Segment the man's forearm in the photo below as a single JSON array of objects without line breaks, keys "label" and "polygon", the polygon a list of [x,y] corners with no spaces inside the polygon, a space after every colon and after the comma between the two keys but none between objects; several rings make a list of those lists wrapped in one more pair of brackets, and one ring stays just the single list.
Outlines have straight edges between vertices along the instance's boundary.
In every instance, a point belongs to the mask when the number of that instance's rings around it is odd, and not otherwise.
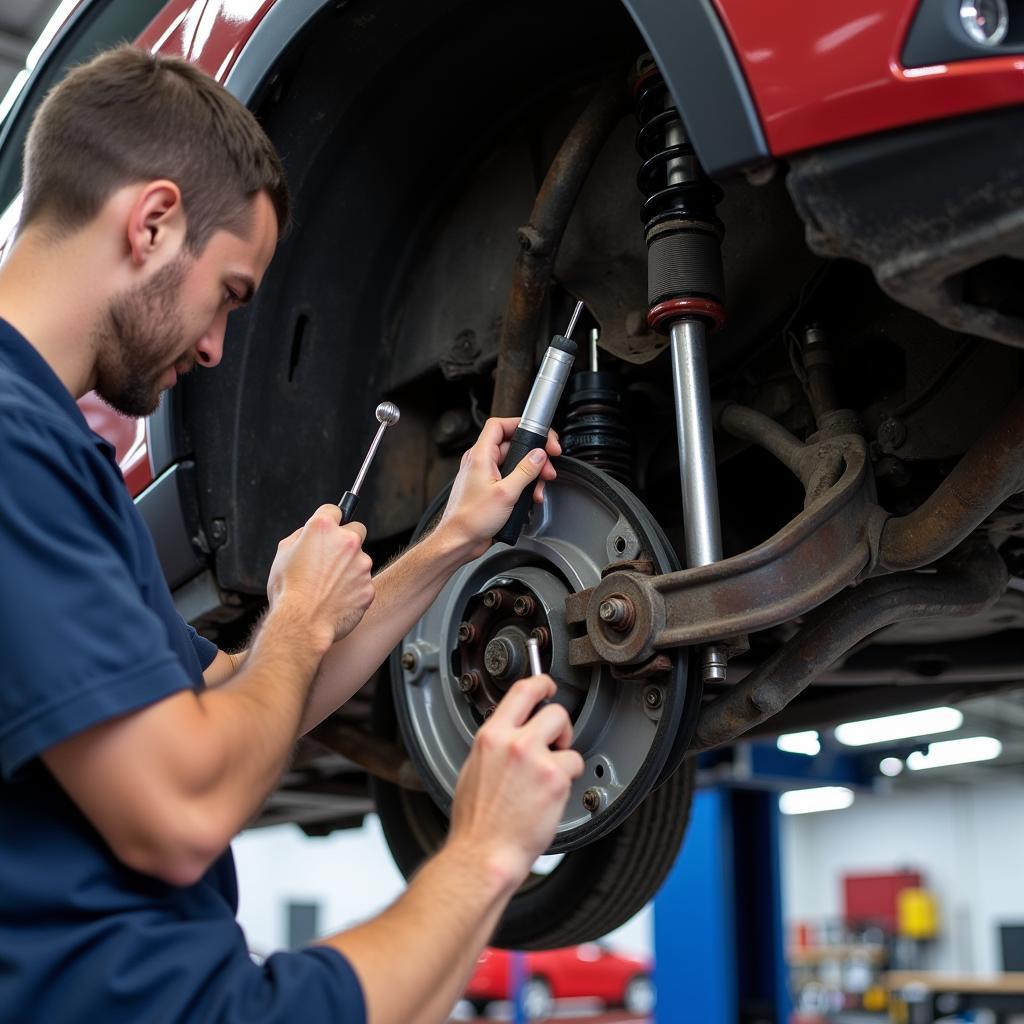
[{"label": "man's forearm", "polygon": [[466,549],[454,542],[442,531],[435,531],[406,552],[374,577],[376,598],[358,626],[346,637],[334,644],[322,661],[299,733],[307,732],[348,700],[373,674],[396,645],[428,608],[453,573],[471,558]]},{"label": "man's forearm", "polygon": [[239,671],[225,683],[198,696],[211,732],[210,748],[218,751],[218,763],[208,774],[219,779],[210,795],[224,817],[235,822],[227,828],[232,835],[250,819],[276,784],[292,750],[322,649],[308,636],[305,621],[280,611],[268,614]]},{"label": "man's forearm", "polygon": [[516,886],[498,865],[486,863],[467,850],[450,845],[423,866],[406,891],[387,911],[365,924],[322,941],[346,955],[359,977],[367,1000],[368,1018],[375,1024],[444,1024],[465,988],[481,950],[485,946]]}]

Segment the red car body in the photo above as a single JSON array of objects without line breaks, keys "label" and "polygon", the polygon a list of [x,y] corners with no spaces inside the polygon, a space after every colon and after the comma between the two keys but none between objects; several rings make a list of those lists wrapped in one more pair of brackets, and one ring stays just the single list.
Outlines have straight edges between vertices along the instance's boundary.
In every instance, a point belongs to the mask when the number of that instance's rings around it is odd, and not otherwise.
[{"label": "red car body", "polygon": [[[827,3],[764,4],[761,0],[714,0],[714,7],[744,77],[771,156],[781,156],[887,130],[1024,101],[1024,55],[985,56],[906,68],[900,59],[904,41],[920,5],[919,0],[831,0]],[[219,80],[226,80],[250,37],[271,9],[287,0],[170,0],[137,40],[140,46],[193,61]],[[148,457],[148,437],[87,399],[82,404],[92,425],[116,444],[129,489],[136,496],[154,480],[154,468]],[[629,7],[643,24],[641,4]],[[68,16],[89,3],[84,0]]]},{"label": "red car body", "polygon": [[[653,966],[649,961],[616,953],[599,944],[585,944],[561,949],[524,953],[524,978],[540,978],[547,982],[555,999],[598,998],[607,1005],[623,1005],[626,987],[632,979],[650,975]],[[481,955],[465,992],[465,998],[478,1003],[511,999],[512,955],[504,949],[487,948]]]}]

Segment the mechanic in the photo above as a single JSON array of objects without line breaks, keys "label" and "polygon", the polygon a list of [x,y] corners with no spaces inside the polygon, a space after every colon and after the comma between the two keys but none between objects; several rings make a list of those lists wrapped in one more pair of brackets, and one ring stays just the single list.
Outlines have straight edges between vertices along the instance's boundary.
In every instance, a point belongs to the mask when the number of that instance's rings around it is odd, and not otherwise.
[{"label": "mechanic", "polygon": [[188,64],[122,47],[77,68],[42,103],[26,144],[22,218],[17,238],[0,272],[0,902],[0,1014],[5,1022],[362,1022],[408,1024],[445,1020],[510,897],[550,842],[581,764],[565,710],[552,703],[531,714],[555,689],[549,676],[530,677],[515,685],[479,733],[459,780],[447,842],[392,906],[375,919],[308,948],[253,964],[236,921],[236,879],[228,841],[253,817],[280,777],[296,739],[351,697],[427,608],[453,570],[485,551],[522,490],[554,478],[555,435],[502,481],[497,468],[516,421],[491,419],[464,458],[442,521],[430,535],[373,578],[359,523],[340,526],[338,506],[325,505],[279,546],[268,580],[269,609],[247,653],[231,656],[198,635],[177,616],[146,528],[127,493],[111,446],[90,431],[74,401],[92,389],[129,417],[147,415],[183,371],[220,362],[227,314],[252,298],[289,218],[282,164],[252,115],[211,79]]}]

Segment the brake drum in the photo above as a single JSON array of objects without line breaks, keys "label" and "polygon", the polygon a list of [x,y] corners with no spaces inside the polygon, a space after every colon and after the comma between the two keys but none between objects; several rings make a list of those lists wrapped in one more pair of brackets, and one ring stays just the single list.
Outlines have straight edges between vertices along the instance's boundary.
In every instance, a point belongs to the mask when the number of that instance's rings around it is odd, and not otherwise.
[{"label": "brake drum", "polygon": [[[700,698],[698,685],[690,682],[687,651],[669,652],[669,669],[640,679],[616,679],[608,665],[582,668],[570,666],[564,603],[568,594],[596,586],[608,564],[648,559],[657,574],[678,569],[674,552],[655,520],[635,496],[613,478],[575,459],[555,459],[559,478],[546,485],[544,504],[536,507],[516,547],[498,544],[454,574],[433,604],[407,635],[392,660],[392,684],[399,727],[407,749],[436,805],[449,815],[458,775],[478,730],[515,680],[529,673],[525,640],[532,635],[541,640],[542,664],[558,685],[555,700],[566,708],[573,722],[575,748],[584,757],[585,771],[575,783],[549,853],[575,850],[609,833],[629,815],[658,782],[676,767],[692,731]],[[436,500],[416,532],[419,537],[433,525],[447,498],[447,492]]]}]

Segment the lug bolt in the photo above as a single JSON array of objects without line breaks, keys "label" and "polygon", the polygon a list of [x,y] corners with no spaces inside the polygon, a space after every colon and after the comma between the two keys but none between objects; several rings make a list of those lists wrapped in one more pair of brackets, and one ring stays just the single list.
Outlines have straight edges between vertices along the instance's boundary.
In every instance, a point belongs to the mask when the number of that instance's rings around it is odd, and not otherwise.
[{"label": "lug bolt", "polygon": [[496,609],[500,608],[502,601],[502,595],[500,591],[492,589],[485,592],[482,599],[485,607],[491,609]]},{"label": "lug bolt", "polygon": [[597,788],[591,787],[586,790],[582,797],[582,804],[585,810],[591,813],[595,813],[600,808],[601,802],[601,796],[600,792]]},{"label": "lug bolt", "polygon": [[458,627],[457,636],[460,643],[470,643],[474,642],[477,636],[477,631],[475,626],[469,622],[462,622]]},{"label": "lug bolt", "polygon": [[546,650],[550,643],[550,632],[548,628],[544,627],[535,627],[531,632],[531,637],[537,640],[541,650]]},{"label": "lug bolt", "polygon": [[401,656],[401,666],[404,671],[411,672],[415,670],[417,661],[416,656],[412,651],[405,651]]},{"label": "lug bolt", "polygon": [[625,632],[632,628],[635,621],[635,607],[629,599],[619,595],[615,595],[603,600],[600,604],[598,611],[599,618],[612,629],[618,632]]},{"label": "lug bolt", "polygon": [[516,598],[513,604],[513,610],[516,615],[522,617],[526,617],[533,614],[535,607],[535,602],[532,597],[521,595]]},{"label": "lug bolt", "polygon": [[644,700],[646,707],[652,710],[656,710],[661,707],[663,700],[662,691],[657,687],[649,687],[644,694]]},{"label": "lug bolt", "polygon": [[470,695],[476,691],[480,685],[481,681],[480,674],[475,670],[471,670],[462,674],[459,681],[459,687],[461,692],[466,695]]}]

